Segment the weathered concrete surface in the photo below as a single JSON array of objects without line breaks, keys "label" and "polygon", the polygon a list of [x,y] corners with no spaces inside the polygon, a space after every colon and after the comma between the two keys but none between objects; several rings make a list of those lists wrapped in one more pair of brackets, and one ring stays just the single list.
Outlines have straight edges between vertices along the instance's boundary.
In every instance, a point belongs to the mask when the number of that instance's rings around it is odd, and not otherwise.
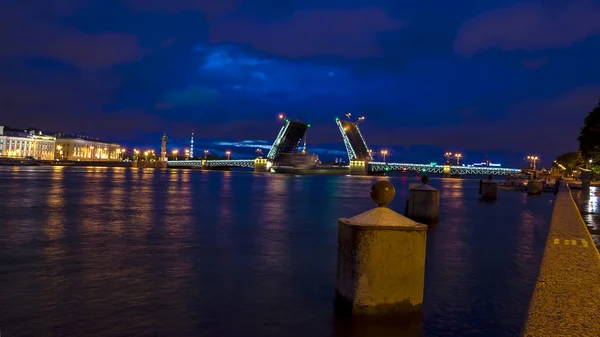
[{"label": "weathered concrete surface", "polygon": [[424,284],[426,241],[427,226],[415,222],[385,207],[378,207],[349,219],[338,219],[338,247],[336,305],[340,312],[353,315],[398,315],[419,313],[422,307]]},{"label": "weathered concrete surface", "polygon": [[420,184],[417,186],[411,186],[409,190],[409,197],[407,216],[415,221],[427,224],[434,224],[438,222],[439,216],[440,195],[438,190],[426,184]]},{"label": "weathered concrete surface", "polygon": [[553,212],[549,235],[547,240],[540,272],[532,300],[530,304],[529,313],[524,332],[524,336],[532,337],[543,336],[600,336],[600,256],[572,197],[568,188],[562,187],[558,193]]},{"label": "weathered concrete surface", "polygon": [[498,198],[498,183],[494,181],[488,181],[482,181],[481,190],[481,198],[484,200],[497,200]]}]

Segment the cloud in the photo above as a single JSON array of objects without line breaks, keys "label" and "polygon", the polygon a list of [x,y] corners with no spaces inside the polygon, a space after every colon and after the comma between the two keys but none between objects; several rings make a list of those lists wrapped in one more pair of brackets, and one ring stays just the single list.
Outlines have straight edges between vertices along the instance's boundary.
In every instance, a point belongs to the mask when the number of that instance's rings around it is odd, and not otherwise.
[{"label": "cloud", "polygon": [[526,69],[533,71],[535,71],[543,67],[548,63],[548,59],[545,57],[541,57],[543,58],[530,59],[522,60],[521,65]]},{"label": "cloud", "polygon": [[303,62],[291,62],[284,59],[261,56],[256,53],[248,52],[233,45],[209,46],[202,44],[193,49],[200,59],[197,78],[191,82],[189,90],[198,87],[209,87],[219,91],[223,96],[239,98],[227,101],[223,100],[223,104],[241,104],[240,100],[246,99],[276,105],[284,105],[297,104],[303,102],[326,101],[335,102],[337,106],[342,97],[345,103],[354,102],[362,97],[379,97],[384,102],[385,90],[391,83],[389,78],[373,76],[357,78],[350,70],[341,66],[332,66]]},{"label": "cloud", "polygon": [[216,1],[210,0],[171,0],[167,1],[163,0],[124,0],[132,9],[139,10],[175,13],[185,11],[200,11],[210,18],[226,13],[235,9],[239,6],[241,0],[220,0]]},{"label": "cloud", "polygon": [[360,9],[345,9],[309,10],[296,12],[287,20],[266,22],[248,19],[222,20],[214,23],[211,27],[209,34],[210,41],[214,43],[232,42],[248,45],[259,50],[287,57],[309,57],[327,55],[342,56],[352,58],[373,57],[382,55],[382,50],[378,37],[379,33],[396,31],[402,28],[403,24],[395,19],[389,16],[382,10],[378,8],[362,8]]},{"label": "cloud", "polygon": [[216,90],[211,88],[200,86],[194,86],[196,85],[187,87],[184,91],[176,91],[172,90],[167,93],[163,101],[159,102],[155,105],[155,108],[160,109],[167,109],[179,106],[190,106],[205,105],[217,102],[220,98],[220,93]]},{"label": "cloud", "polygon": [[0,50],[0,58],[40,57],[60,60],[80,68],[108,68],[120,64],[139,60],[145,52],[141,47],[137,38],[133,35],[114,33],[90,34],[75,30],[60,23],[61,16],[70,14],[80,8],[75,4],[64,0],[58,1],[57,8],[50,8],[46,6],[27,8],[22,8],[26,3],[19,3],[7,6],[0,6],[0,44],[8,47]]},{"label": "cloud", "polygon": [[520,3],[507,7],[492,10],[479,15],[465,23],[459,31],[454,43],[454,50],[464,56],[470,56],[484,51],[491,48],[499,48],[504,51],[521,50],[530,51],[563,48],[583,40],[590,36],[600,33],[600,6],[593,0],[571,0],[565,5],[558,8],[547,6],[548,2],[534,2]]}]

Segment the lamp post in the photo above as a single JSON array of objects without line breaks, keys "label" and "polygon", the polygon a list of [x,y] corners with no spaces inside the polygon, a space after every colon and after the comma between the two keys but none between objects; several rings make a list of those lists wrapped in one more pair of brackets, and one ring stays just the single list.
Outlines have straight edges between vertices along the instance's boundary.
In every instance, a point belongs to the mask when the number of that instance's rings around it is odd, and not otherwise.
[{"label": "lamp post", "polygon": [[263,153],[262,149],[258,148],[256,150],[257,156],[258,158],[262,158],[262,153]]},{"label": "lamp post", "polygon": [[178,150],[176,149],[172,151],[173,157],[174,162],[176,159],[177,153],[178,155]]},{"label": "lamp post", "polygon": [[229,150],[228,149],[225,153],[227,157],[227,160],[230,160],[231,151]]},{"label": "lamp post", "polygon": [[360,116],[355,123],[357,124],[365,120],[365,116]]},{"label": "lamp post", "polygon": [[593,160],[591,159],[590,158],[587,164],[589,164],[585,166],[588,166],[585,168],[589,169],[592,165]]},{"label": "lamp post", "polygon": [[210,152],[208,150],[204,150],[204,159],[207,159],[207,154]]},{"label": "lamp post", "polygon": [[388,151],[386,150],[382,150],[381,153],[383,157],[383,161],[386,162],[386,157],[388,153]]},{"label": "lamp post", "polygon": [[62,158],[62,153],[61,149],[62,151],[62,147],[63,146],[60,145],[56,146],[56,148],[58,153],[56,154],[60,154],[61,160]]},{"label": "lamp post", "polygon": [[369,153],[370,160],[374,160],[373,157],[373,151],[372,149],[368,149],[368,153]]},{"label": "lamp post", "polygon": [[349,119],[347,120],[351,120],[351,114],[349,111],[346,115],[346,117]]},{"label": "lamp post", "polygon": [[451,152],[447,152],[443,155],[446,157],[446,164],[449,165],[451,164],[451,160],[452,154]]},{"label": "lamp post", "polygon": [[190,154],[190,149],[185,149],[185,160],[189,160]]},{"label": "lamp post", "polygon": [[527,158],[530,162],[530,168],[533,168],[531,169],[535,170],[537,169],[536,164],[536,163],[539,159],[539,157],[535,156],[527,156]]},{"label": "lamp post", "polygon": [[280,120],[284,120],[285,118],[285,114],[283,113],[279,113],[278,115],[278,119]]},{"label": "lamp post", "polygon": [[457,166],[460,166],[460,159],[462,156],[462,154],[458,153],[455,154],[455,155]]}]

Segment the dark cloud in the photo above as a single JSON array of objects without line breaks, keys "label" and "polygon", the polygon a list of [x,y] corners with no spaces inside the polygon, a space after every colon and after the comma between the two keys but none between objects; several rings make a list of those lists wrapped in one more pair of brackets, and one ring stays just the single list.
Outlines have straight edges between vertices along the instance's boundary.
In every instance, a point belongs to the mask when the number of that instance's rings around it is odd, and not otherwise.
[{"label": "dark cloud", "polygon": [[403,24],[385,13],[381,8],[361,8],[359,9],[348,9],[308,10],[296,12],[289,19],[266,22],[259,20],[243,19],[239,18],[219,21],[210,27],[210,39],[212,43],[230,42],[246,44],[260,50],[279,55],[291,57],[309,57],[323,55],[337,55],[353,58],[381,56],[382,49],[378,39],[378,33],[396,31],[402,28]]},{"label": "dark cloud", "polygon": [[548,2],[531,2],[519,3],[509,6],[488,11],[478,15],[464,24],[460,30],[454,42],[454,49],[461,55],[469,56],[484,51],[489,48],[499,48],[504,51],[519,50],[532,51],[567,47],[590,36],[600,33],[600,6],[593,0],[572,0],[567,3],[557,7]]},{"label": "dark cloud", "polygon": [[535,71],[541,68],[546,65],[548,61],[548,57],[540,57],[542,58],[529,59],[523,60],[521,63],[524,68],[533,71]]},{"label": "dark cloud", "polygon": [[6,47],[0,50],[0,59],[23,57],[27,58],[40,57],[60,60],[81,68],[106,68],[121,64],[139,60],[145,52],[139,44],[138,37],[130,34],[114,33],[91,34],[79,31],[62,23],[61,18],[78,10],[81,6],[73,1],[58,0],[53,2],[57,7],[43,6],[37,7],[27,1],[8,4],[0,7],[0,44]]}]

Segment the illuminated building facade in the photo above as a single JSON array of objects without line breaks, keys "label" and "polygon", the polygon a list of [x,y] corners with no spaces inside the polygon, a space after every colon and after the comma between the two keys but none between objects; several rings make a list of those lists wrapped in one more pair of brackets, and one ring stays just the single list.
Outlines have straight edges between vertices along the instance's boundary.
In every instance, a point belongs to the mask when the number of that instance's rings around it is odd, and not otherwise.
[{"label": "illuminated building facade", "polygon": [[55,158],[61,160],[84,161],[117,161],[121,160],[125,150],[118,144],[101,141],[97,139],[74,136],[59,135],[56,140],[55,153]]},{"label": "illuminated building facade", "polygon": [[35,130],[23,130],[25,131],[12,130],[0,125],[0,156],[15,157],[31,157],[42,160],[53,160],[54,158],[56,138],[54,136],[44,135],[41,131]]}]

